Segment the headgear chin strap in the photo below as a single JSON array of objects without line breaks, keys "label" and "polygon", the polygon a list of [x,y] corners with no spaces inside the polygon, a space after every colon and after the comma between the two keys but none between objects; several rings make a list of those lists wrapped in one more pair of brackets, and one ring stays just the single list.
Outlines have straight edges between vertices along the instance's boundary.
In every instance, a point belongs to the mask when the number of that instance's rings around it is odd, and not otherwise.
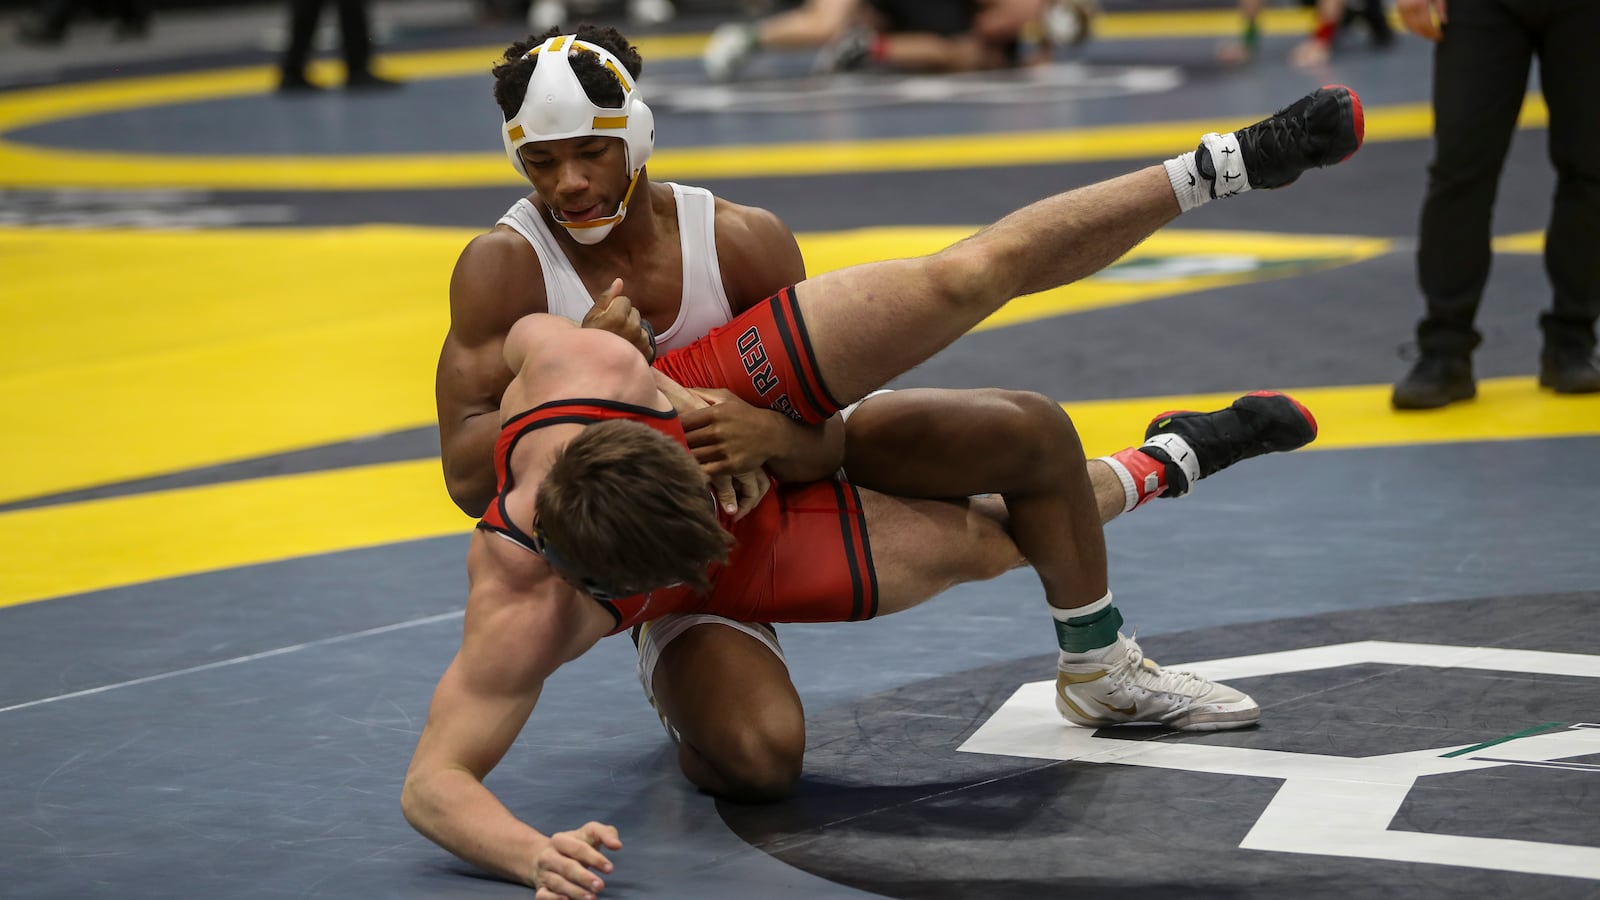
[{"label": "headgear chin strap", "polygon": [[[515,115],[503,125],[502,135],[507,154],[517,172],[532,182],[518,151],[523,144],[587,136],[617,137],[623,140],[630,179],[628,188],[614,215],[577,223],[562,220],[557,209],[550,212],[575,240],[585,245],[598,243],[624,218],[641,171],[653,150],[654,130],[653,113],[643,101],[621,61],[604,48],[567,34],[549,39],[526,54],[537,59],[522,105]],[[617,79],[625,96],[619,108],[598,107],[587,95],[570,65],[569,52],[592,52]]]}]

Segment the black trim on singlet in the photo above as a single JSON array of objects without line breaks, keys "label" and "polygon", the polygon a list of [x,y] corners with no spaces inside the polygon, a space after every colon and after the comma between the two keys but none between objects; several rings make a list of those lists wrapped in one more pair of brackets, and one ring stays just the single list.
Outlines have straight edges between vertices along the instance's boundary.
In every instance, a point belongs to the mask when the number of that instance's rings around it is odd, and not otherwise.
[{"label": "black trim on singlet", "polygon": [[[553,416],[533,424],[513,436],[505,451],[506,482],[497,493],[494,502],[506,527],[496,527],[480,518],[477,527],[490,532],[504,535],[530,552],[540,555],[532,544],[531,536],[516,524],[506,505],[507,488],[513,483],[510,473],[510,458],[519,442],[527,435],[543,427],[560,424],[580,424],[585,426],[626,419],[610,419],[575,412],[567,415]],[[498,452],[499,438],[508,429],[534,414],[552,407],[571,406],[591,406],[665,421],[678,417],[675,410],[663,411],[602,398],[568,398],[547,402],[512,416],[503,423],[496,437],[496,452]],[[608,606],[609,611],[621,621],[620,614],[614,607]]]},{"label": "black trim on singlet", "polygon": [[830,413],[841,409],[846,405],[837,401],[827,386],[817,363],[815,350],[799,306],[796,288],[792,286],[787,290],[791,300],[789,306],[792,313],[799,342],[806,355],[816,387],[822,392],[827,402]]},{"label": "black trim on singlet", "polygon": [[790,291],[792,298],[791,306],[799,339],[811,363],[811,368],[817,388],[822,392],[829,405],[830,412],[842,409],[846,404],[840,403],[828,388],[818,365],[815,350],[798,303],[797,291],[791,286]]},{"label": "black trim on singlet", "polygon": [[867,568],[866,577],[871,603],[867,618],[875,618],[879,609],[879,587],[872,555],[866,518],[858,489],[852,482],[845,482],[852,494],[858,514],[858,526],[860,531],[863,563]]},{"label": "black trim on singlet", "polygon": [[[812,390],[808,372],[815,372],[815,358],[809,358],[810,366],[800,363],[802,347],[797,346],[796,337],[788,325],[788,314],[792,311],[798,318],[798,311],[795,307],[793,287],[787,289],[771,301],[775,306],[773,320],[801,391],[807,405],[807,415],[815,415],[825,410]],[[779,301],[786,296],[791,301],[786,305]],[[803,350],[809,352],[809,342],[805,342]]]},{"label": "black trim on singlet", "polygon": [[[631,413],[664,420],[678,417],[675,410],[663,411],[613,400],[596,398],[568,398],[547,402],[517,414],[506,420],[500,427],[500,433],[519,421],[550,407],[584,405]],[[551,418],[548,424],[557,424],[559,419]],[[583,419],[591,424],[595,423],[595,419]],[[541,423],[536,427],[543,427],[545,423]]]},{"label": "black trim on singlet", "polygon": [[611,601],[598,599],[584,591],[580,591],[580,593],[602,606],[614,618],[614,629],[620,627],[623,622],[623,616],[621,610]]},{"label": "black trim on singlet", "polygon": [[480,518],[476,524],[476,529],[505,536],[518,546],[538,556],[538,553],[525,538],[520,529],[513,530],[497,527]]},{"label": "black trim on singlet", "polygon": [[846,483],[834,479],[833,486],[840,519],[840,530],[844,543],[845,556],[852,583],[852,605],[849,621],[860,621],[864,600],[862,573],[857,561],[853,536],[856,530],[852,518],[852,511],[845,492]]}]

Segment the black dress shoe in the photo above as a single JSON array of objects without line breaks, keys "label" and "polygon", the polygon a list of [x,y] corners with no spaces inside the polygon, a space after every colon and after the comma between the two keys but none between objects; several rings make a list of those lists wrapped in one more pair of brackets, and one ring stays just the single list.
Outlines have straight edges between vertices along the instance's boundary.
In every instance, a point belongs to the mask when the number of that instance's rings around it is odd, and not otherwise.
[{"label": "black dress shoe", "polygon": [[322,86],[310,81],[302,74],[295,74],[283,73],[276,91],[280,94],[289,95],[305,95],[318,93],[323,90]]},{"label": "black dress shoe", "polygon": [[1395,385],[1392,397],[1393,408],[1401,410],[1416,410],[1440,408],[1453,402],[1474,398],[1476,391],[1470,357],[1456,354],[1424,353],[1404,379]]},{"label": "black dress shoe", "polygon": [[1600,393],[1600,370],[1590,353],[1575,349],[1554,350],[1547,350],[1542,354],[1539,382],[1540,386],[1550,388],[1557,393],[1570,394]]},{"label": "black dress shoe", "polygon": [[113,40],[120,41],[143,40],[149,36],[149,14],[135,14],[117,20],[112,27]]},{"label": "black dress shoe", "polygon": [[379,91],[399,88],[403,86],[403,82],[387,79],[370,72],[357,72],[349,75],[345,83],[345,89],[355,91]]}]

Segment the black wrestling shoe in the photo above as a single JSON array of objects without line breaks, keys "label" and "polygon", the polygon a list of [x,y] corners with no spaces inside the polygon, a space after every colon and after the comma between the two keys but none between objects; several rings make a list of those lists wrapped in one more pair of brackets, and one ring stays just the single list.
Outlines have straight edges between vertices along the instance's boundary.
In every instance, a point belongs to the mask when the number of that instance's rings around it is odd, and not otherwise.
[{"label": "black wrestling shoe", "polygon": [[1247,189],[1276,189],[1292,183],[1306,170],[1334,165],[1351,157],[1360,147],[1364,138],[1364,115],[1358,94],[1343,85],[1327,85],[1276,112],[1273,116],[1228,135],[1207,134],[1203,139],[1194,159],[1201,175],[1210,180],[1212,198],[1232,195]]},{"label": "black wrestling shoe", "polygon": [[1188,493],[1194,480],[1206,478],[1240,461],[1271,452],[1291,451],[1310,443],[1317,435],[1317,421],[1306,407],[1286,394],[1270,391],[1256,391],[1239,398],[1227,408],[1215,412],[1171,411],[1155,417],[1146,430],[1146,442],[1137,449],[1165,465],[1168,486],[1162,497],[1179,497]]}]

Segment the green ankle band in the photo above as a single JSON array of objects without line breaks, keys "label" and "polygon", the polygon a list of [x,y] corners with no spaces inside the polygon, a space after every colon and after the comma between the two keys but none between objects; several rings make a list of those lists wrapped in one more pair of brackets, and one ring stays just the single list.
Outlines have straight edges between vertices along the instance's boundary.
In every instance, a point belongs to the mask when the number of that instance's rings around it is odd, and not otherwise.
[{"label": "green ankle band", "polygon": [[1123,619],[1118,609],[1113,605],[1093,614],[1071,619],[1065,622],[1055,621],[1058,643],[1062,650],[1071,653],[1082,653],[1109,646],[1116,641]]}]

